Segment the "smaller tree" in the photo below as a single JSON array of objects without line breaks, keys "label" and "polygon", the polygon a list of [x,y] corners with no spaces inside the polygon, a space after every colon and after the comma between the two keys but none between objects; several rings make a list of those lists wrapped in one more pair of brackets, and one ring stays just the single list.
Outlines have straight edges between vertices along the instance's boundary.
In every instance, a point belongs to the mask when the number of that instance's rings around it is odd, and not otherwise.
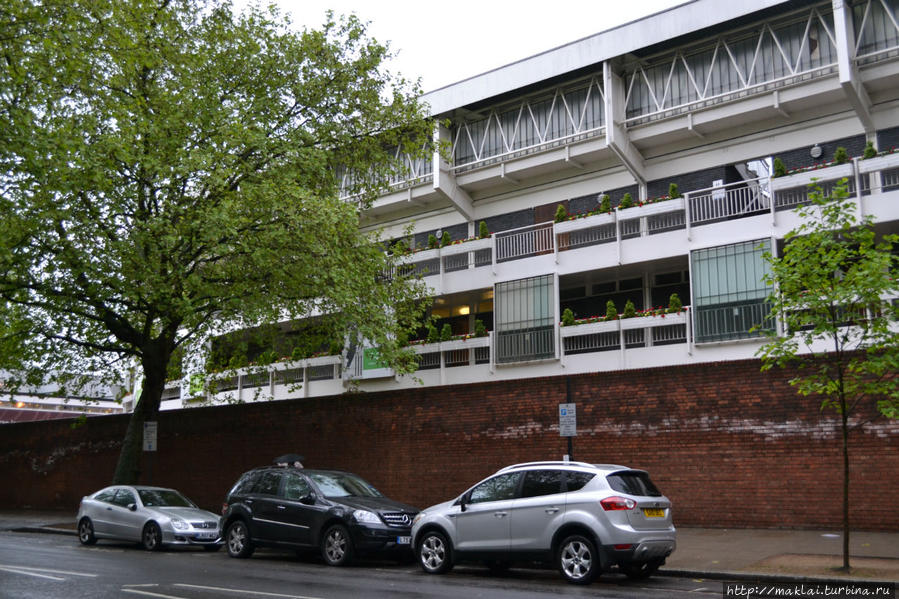
[{"label": "smaller tree", "polygon": [[567,220],[568,216],[567,210],[565,208],[563,204],[559,204],[556,210],[554,220],[557,224],[564,221]]},{"label": "smaller tree", "polygon": [[873,158],[877,156],[877,151],[872,141],[868,141],[864,149],[863,154],[863,159],[868,159]]},{"label": "smaller tree", "polygon": [[678,187],[677,183],[670,183],[669,186],[668,196],[672,199],[680,198],[681,196]]},{"label": "smaller tree", "polygon": [[819,187],[810,191],[810,205],[796,209],[803,223],[784,237],[785,245],[781,258],[768,253],[765,257],[771,268],[765,279],[776,290],[769,298],[773,315],[779,318],[785,330],[782,335],[766,331],[771,339],[758,352],[762,360],[762,370],[778,367],[796,366],[798,374],[789,381],[802,395],[820,396],[822,410],[834,410],[840,419],[843,480],[843,568],[849,570],[849,441],[858,407],[865,402],[874,402],[882,414],[894,418],[899,416],[899,337],[892,328],[899,320],[899,303],[890,300],[899,294],[899,258],[891,249],[899,240],[897,235],[876,236],[871,216],[858,222],[854,202],[849,198],[845,179],[834,189],[832,198],[825,196]]},{"label": "smaller tree", "polygon": [[615,304],[612,300],[608,300],[606,306],[606,320],[613,320],[617,318],[618,314]]},{"label": "smaller tree", "polygon": [[631,194],[626,192],[623,196],[620,204],[620,208],[624,209],[629,208],[634,206],[634,202]]},{"label": "smaller tree", "polygon": [[603,194],[600,196],[599,209],[601,212],[608,213],[612,211],[611,204],[611,197],[607,194]]},{"label": "smaller tree", "polygon": [[443,231],[441,238],[440,245],[442,247],[444,247],[450,245],[452,241],[451,237],[448,231]]},{"label": "smaller tree", "polygon": [[781,158],[775,156],[773,163],[773,177],[784,177],[787,173],[786,167],[784,163]]},{"label": "smaller tree", "polygon": [[683,307],[682,301],[677,293],[672,293],[669,298],[669,304],[667,310],[668,313],[678,313],[682,311]]},{"label": "smaller tree", "polygon": [[847,163],[850,159],[847,149],[841,146],[836,148],[834,155],[834,161],[838,164],[842,164]]},{"label": "smaller tree", "polygon": [[442,327],[439,340],[442,342],[451,340],[452,336],[452,328],[450,324],[446,323]]},{"label": "smaller tree", "polygon": [[575,321],[575,317],[573,312],[570,308],[566,308],[563,312],[561,317],[562,321],[562,326],[572,326]]},{"label": "smaller tree", "polygon": [[485,221],[480,221],[479,226],[479,236],[481,239],[488,238],[490,234],[488,227]]},{"label": "smaller tree", "polygon": [[636,311],[634,303],[630,300],[627,300],[624,308],[623,315],[624,318],[631,318],[636,315]]}]

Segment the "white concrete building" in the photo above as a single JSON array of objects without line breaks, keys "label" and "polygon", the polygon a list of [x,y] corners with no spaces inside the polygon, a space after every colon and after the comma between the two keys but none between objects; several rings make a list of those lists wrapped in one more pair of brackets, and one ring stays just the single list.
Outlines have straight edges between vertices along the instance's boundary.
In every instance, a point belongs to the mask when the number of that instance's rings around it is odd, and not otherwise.
[{"label": "white concrete building", "polygon": [[[773,249],[798,222],[793,209],[806,198],[806,186],[814,176],[825,186],[847,177],[860,214],[873,215],[881,232],[899,232],[899,153],[890,153],[899,143],[899,0],[748,0],[743,2],[695,1],[589,37],[426,94],[433,116],[451,121],[436,134],[452,146],[452,158],[409,163],[409,174],[365,213],[365,227],[398,239],[411,223],[415,251],[405,259],[434,290],[434,313],[458,336],[474,333],[480,319],[489,335],[413,345],[422,365],[416,376],[426,385],[443,385],[752,358],[762,342],[751,329],[767,314],[763,251]],[[418,385],[409,377],[399,378],[360,351],[278,364],[270,371],[220,380],[218,390],[244,400],[329,395],[343,392],[351,380],[370,392]],[[668,306],[671,293],[678,293],[686,311],[603,321],[609,300],[622,313],[628,300],[638,312]],[[803,170],[832,161],[836,147],[845,147],[852,159],[846,164]],[[163,408],[185,406],[179,385],[168,388]],[[771,163],[777,156],[796,174],[771,178]],[[427,250],[429,237],[445,233],[456,243]],[[583,323],[561,327],[566,307]],[[881,153],[877,158],[860,159],[868,141]],[[673,182],[682,197],[665,199]],[[555,223],[559,204],[570,218]],[[491,234],[480,238],[482,221]],[[628,193],[636,206],[625,207]],[[605,195],[612,210],[602,210]]]}]

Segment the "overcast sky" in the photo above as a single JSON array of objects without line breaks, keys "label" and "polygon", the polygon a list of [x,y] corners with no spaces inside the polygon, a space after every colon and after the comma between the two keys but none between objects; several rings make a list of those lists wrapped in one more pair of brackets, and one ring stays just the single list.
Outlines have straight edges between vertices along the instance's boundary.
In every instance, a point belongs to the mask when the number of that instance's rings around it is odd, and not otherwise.
[{"label": "overcast sky", "polygon": [[[369,33],[381,42],[388,41],[398,56],[391,64],[391,69],[411,79],[421,78],[423,92],[427,92],[498,67],[682,3],[685,0],[568,0],[557,2],[539,2],[496,0],[416,0],[273,0],[288,13],[299,30],[302,26],[317,27],[323,22],[326,10],[332,9],[338,14],[354,13],[364,21],[369,21]],[[255,0],[234,0],[237,9]]]}]

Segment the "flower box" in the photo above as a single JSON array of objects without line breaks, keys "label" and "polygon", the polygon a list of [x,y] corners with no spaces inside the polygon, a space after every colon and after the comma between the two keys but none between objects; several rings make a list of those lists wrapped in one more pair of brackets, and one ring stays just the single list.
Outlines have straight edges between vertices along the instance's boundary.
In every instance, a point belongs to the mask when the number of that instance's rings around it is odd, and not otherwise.
[{"label": "flower box", "polygon": [[492,247],[492,239],[488,236],[487,238],[464,241],[461,243],[455,243],[441,248],[441,256],[455,255],[484,249],[488,249]]},{"label": "flower box", "polygon": [[684,210],[685,206],[683,197],[655,202],[623,209],[618,208],[619,218],[621,220],[640,218],[659,214]]},{"label": "flower box", "polygon": [[556,235],[562,234],[574,231],[600,226],[614,222],[614,214],[602,213],[595,215],[554,223],[554,231]]},{"label": "flower box", "polygon": [[465,349],[470,349],[480,347],[489,347],[490,343],[489,335],[482,337],[470,337],[466,339],[453,339],[449,341],[416,345],[411,346],[415,352],[420,354]]},{"label": "flower box", "polygon": [[686,312],[660,315],[641,316],[624,319],[621,322],[621,328],[625,330],[656,327],[682,324],[686,322]]},{"label": "flower box", "polygon": [[867,173],[891,169],[894,168],[899,168],[899,152],[883,155],[872,158],[858,161],[859,173]]},{"label": "flower box", "polygon": [[853,177],[853,167],[851,163],[846,164],[836,165],[813,169],[780,177],[773,178],[771,181],[771,188],[776,191],[777,190],[801,187],[805,187],[816,181],[827,181]]},{"label": "flower box", "polygon": [[618,331],[620,327],[621,320],[616,320],[578,324],[568,326],[564,326],[560,329],[562,338]]}]

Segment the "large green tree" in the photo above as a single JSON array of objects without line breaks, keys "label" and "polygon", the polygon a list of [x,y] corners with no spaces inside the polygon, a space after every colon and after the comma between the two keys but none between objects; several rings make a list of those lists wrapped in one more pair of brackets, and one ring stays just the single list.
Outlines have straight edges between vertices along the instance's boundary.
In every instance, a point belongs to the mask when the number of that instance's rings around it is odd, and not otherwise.
[{"label": "large green tree", "polygon": [[790,380],[800,394],[821,397],[821,409],[834,411],[839,416],[842,459],[842,482],[843,568],[849,570],[849,545],[850,431],[867,419],[859,416],[859,407],[874,403],[883,415],[893,418],[899,417],[899,304],[899,256],[892,250],[899,240],[898,235],[878,235],[871,217],[857,219],[857,202],[849,198],[844,180],[828,196],[818,186],[810,191],[809,204],[796,210],[803,222],[785,236],[782,256],[765,255],[771,267],[767,280],[775,289],[769,300],[784,329],[780,335],[772,331],[769,342],[758,351],[765,370],[775,367],[796,367],[798,374]]},{"label": "large green tree", "polygon": [[[8,0],[0,10],[0,343],[0,368],[11,372],[8,383],[66,377],[74,373],[112,378],[135,362],[143,372],[142,390],[129,424],[114,478],[118,483],[138,479],[142,423],[157,413],[170,358],[188,342],[230,328],[327,314],[334,338],[365,339],[379,346],[381,358],[403,373],[413,369],[412,356],[395,341],[419,325],[423,285],[384,272],[395,272],[377,240],[359,232],[359,214],[403,167],[395,160],[395,148],[421,153],[432,132],[416,86],[386,70],[389,48],[369,37],[358,19],[327,16],[321,28],[297,31],[276,10],[251,9],[236,15],[229,3],[199,0]],[[340,192],[339,173],[356,173]]]}]

